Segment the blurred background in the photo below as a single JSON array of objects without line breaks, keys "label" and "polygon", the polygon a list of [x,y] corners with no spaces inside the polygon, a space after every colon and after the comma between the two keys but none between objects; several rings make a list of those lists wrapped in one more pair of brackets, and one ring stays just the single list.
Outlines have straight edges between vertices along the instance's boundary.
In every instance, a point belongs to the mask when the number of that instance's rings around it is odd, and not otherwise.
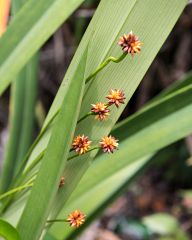
[{"label": "blurred background", "polygon": [[[191,240],[192,238],[192,136],[191,136],[164,149],[157,159],[153,160],[133,182],[129,189],[125,189],[124,193],[85,231],[80,239],[93,240],[129,240],[156,239],[178,239],[179,240],[186,239],[186,233]],[[99,2],[98,0],[87,0],[58,30],[47,42],[43,47],[40,54],[40,59],[38,97],[38,104],[36,110],[36,132],[34,132],[34,138],[39,130],[55,96],[70,62],[81,39],[90,21]],[[145,103],[171,84],[180,79],[188,72],[192,69],[192,6],[190,3],[185,10],[151,66],[143,80],[128,105],[125,109],[120,119],[121,120],[140,109]],[[9,106],[9,96],[10,92],[8,89],[0,100],[0,123],[1,133],[0,156],[2,160],[4,146],[8,133],[7,129]],[[167,238],[160,237],[163,232],[171,232],[172,227],[177,225],[179,230],[177,238],[174,237],[170,234]],[[127,33],[131,30],[127,28]]]}]

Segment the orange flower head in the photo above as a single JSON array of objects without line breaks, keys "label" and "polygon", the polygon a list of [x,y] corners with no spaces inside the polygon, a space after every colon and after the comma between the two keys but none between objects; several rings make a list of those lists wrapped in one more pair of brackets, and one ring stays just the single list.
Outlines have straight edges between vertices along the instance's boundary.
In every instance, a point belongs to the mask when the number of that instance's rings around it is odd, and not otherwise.
[{"label": "orange flower head", "polygon": [[86,153],[90,148],[91,140],[90,142],[89,138],[83,135],[81,137],[80,135],[76,137],[75,138],[73,141],[72,145],[73,149],[81,155],[82,154]]},{"label": "orange flower head", "polygon": [[110,110],[109,110],[107,105],[104,103],[98,103],[94,104],[90,104],[92,105],[91,113],[92,112],[96,115],[95,119],[98,120],[103,121],[101,120],[106,120],[106,117],[110,115],[109,114]]},{"label": "orange flower head", "polygon": [[115,104],[117,108],[118,108],[120,104],[124,104],[124,100],[126,99],[123,91],[121,90],[114,89],[116,90],[111,89],[109,93],[110,94],[106,96],[107,100],[108,98],[109,100],[108,104],[110,105]]},{"label": "orange flower head", "polygon": [[118,43],[122,48],[122,49],[125,53],[132,54],[130,55],[134,56],[134,54],[139,53],[141,50],[142,43],[139,40],[138,36],[134,35],[132,31],[126,35],[125,33],[119,40]]},{"label": "orange flower head", "polygon": [[111,136],[108,137],[108,136],[104,137],[103,137],[100,142],[99,141],[101,147],[103,151],[103,152],[112,153],[113,153],[114,150],[117,149],[119,144],[118,145],[118,140]]},{"label": "orange flower head", "polygon": [[62,176],[60,180],[59,187],[59,188],[63,186],[65,183],[65,178]]},{"label": "orange flower head", "polygon": [[70,214],[69,215],[67,219],[67,220],[70,224],[71,227],[77,228],[81,226],[85,221],[85,217],[87,216],[78,210],[76,210]]}]

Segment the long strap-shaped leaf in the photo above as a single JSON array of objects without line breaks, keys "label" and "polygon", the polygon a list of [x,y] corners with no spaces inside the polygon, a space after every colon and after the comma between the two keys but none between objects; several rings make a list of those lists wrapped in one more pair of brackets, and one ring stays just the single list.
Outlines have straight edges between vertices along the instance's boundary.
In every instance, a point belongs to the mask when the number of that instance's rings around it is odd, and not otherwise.
[{"label": "long strap-shaped leaf", "polygon": [[36,180],[30,196],[20,221],[18,227],[22,240],[32,240],[39,239],[41,233],[43,229],[54,199],[55,195],[58,190],[59,181],[67,158],[75,128],[81,104],[84,86],[84,75],[87,57],[86,51],[73,77],[67,81],[63,91],[64,96],[63,103],[60,112],[56,120],[50,140],[44,157],[43,157],[41,166]]},{"label": "long strap-shaped leaf", "polygon": [[0,219],[0,237],[2,239],[1,237],[3,237],[3,239],[11,240],[20,240],[20,237],[16,229],[7,222],[4,221]]},{"label": "long strap-shaped leaf", "polygon": [[[128,180],[130,176],[143,167],[150,158],[146,158],[145,156],[150,155],[164,147],[186,136],[192,132],[192,128],[191,124],[192,118],[192,85],[190,85],[169,95],[152,106],[148,110],[139,112],[117,127],[112,134],[116,136],[120,139],[120,144],[119,151],[111,155],[99,155],[89,170],[82,179],[80,185],[74,192],[66,205],[60,213],[58,218],[61,218],[67,214],[67,212],[79,207],[87,214],[93,213],[96,209],[101,207],[102,203],[108,199],[112,195]],[[61,224],[56,223],[50,230],[50,234],[59,239],[61,237],[65,239],[72,230],[68,227],[65,231],[61,228]]]},{"label": "long strap-shaped leaf", "polygon": [[[11,88],[10,113],[9,111],[9,137],[7,142],[6,149],[4,155],[3,165],[0,180],[0,192],[6,191],[13,178],[14,172],[16,172],[16,168],[25,155],[32,141],[32,135],[34,122],[35,108],[36,99],[37,91],[37,75],[38,55],[36,54],[28,63],[22,71],[17,75],[16,80],[12,85]],[[12,0],[12,15],[15,15],[17,13],[24,3],[24,0]]]},{"label": "long strap-shaped leaf", "polygon": [[2,37],[0,41],[0,96],[16,75],[33,55],[63,22],[84,0],[75,0],[71,1],[65,0],[29,0],[19,12],[16,17],[13,21],[8,28],[6,32]]},{"label": "long strap-shaped leaf", "polygon": [[[173,27],[186,4],[188,0],[165,0],[161,1],[147,0],[146,1],[140,0],[117,0],[102,0],[84,37],[68,70],[63,83],[57,95],[53,105],[46,120],[46,124],[62,104],[63,98],[63,89],[66,80],[71,78],[75,72],[82,55],[90,38],[91,40],[89,50],[89,59],[86,71],[86,76],[93,72],[100,63],[108,56],[117,56],[121,54],[121,50],[117,45],[117,41],[119,36],[132,30],[139,36],[144,44],[141,54],[132,58],[129,55],[124,61],[117,65],[111,64],[99,74],[91,85],[84,98],[81,110],[82,116],[90,110],[90,104],[99,101],[106,101],[105,97],[110,88],[124,89],[127,98],[126,101],[127,104],[160,48]],[[68,163],[63,174],[67,177],[66,187],[61,190],[57,196],[54,213],[55,216],[61,209],[73,191],[90,164],[90,158],[86,156],[79,159],[75,160]],[[123,110],[124,106],[122,106],[118,109],[113,108],[109,120],[104,123],[95,122],[92,117],[79,124],[76,134],[83,134],[87,135],[93,140],[98,140],[103,136],[109,133]],[[31,162],[38,154],[46,148],[49,137],[45,135],[30,157]],[[12,219],[15,211],[10,210],[7,216]]]},{"label": "long strap-shaped leaf", "polygon": [[[138,35],[144,43],[141,54],[132,58],[129,56],[118,65],[112,64],[99,74],[92,83],[84,98],[81,110],[82,116],[90,110],[91,103],[102,101],[106,101],[105,97],[110,89],[123,89],[127,98],[126,103],[128,102],[163,43],[174,25],[185,5],[186,1],[179,0],[175,1],[165,0],[161,1],[147,0],[146,1],[140,0],[136,1],[118,0],[120,1],[113,0],[107,1],[103,0],[100,5],[85,36],[84,42],[79,46],[81,47],[77,52],[77,54],[72,63],[75,63],[84,50],[84,45],[90,35],[93,34],[92,40],[90,46],[90,58],[88,64],[88,69],[91,73],[97,64],[107,56],[118,56],[120,52],[117,42],[120,35],[132,29]],[[66,185],[58,194],[54,205],[53,216],[57,215],[60,210],[71,194],[90,165],[90,156],[86,156],[75,160],[66,165],[64,172],[67,180]],[[117,109],[113,106],[109,119],[102,123],[94,121],[92,117],[79,124],[77,129],[76,134],[85,134],[93,140],[98,141],[102,137],[108,135],[125,107],[122,106]],[[61,88],[50,112],[52,114],[59,105],[61,100],[60,96],[62,90]],[[70,67],[67,75],[72,73],[75,70]],[[93,153],[91,157],[95,157]]]}]

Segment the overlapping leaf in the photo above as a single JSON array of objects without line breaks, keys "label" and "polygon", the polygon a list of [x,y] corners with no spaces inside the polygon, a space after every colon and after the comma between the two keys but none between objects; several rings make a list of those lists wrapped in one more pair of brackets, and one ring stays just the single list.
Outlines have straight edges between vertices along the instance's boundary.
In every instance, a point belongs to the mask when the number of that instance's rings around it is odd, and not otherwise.
[{"label": "overlapping leaf", "polygon": [[68,80],[63,90],[63,98],[64,96],[63,104],[59,113],[57,117],[56,122],[53,128],[53,132],[51,137],[46,151],[42,161],[40,169],[38,175],[31,192],[30,196],[20,220],[18,225],[18,229],[22,239],[34,240],[39,238],[45,226],[47,217],[52,206],[55,195],[57,193],[59,181],[62,174],[63,168],[67,160],[68,153],[70,149],[71,145],[70,146],[74,132],[81,104],[85,82],[84,81],[84,74],[86,65],[87,55],[86,51],[77,69],[72,78]]},{"label": "overlapping leaf", "polygon": [[65,0],[43,0],[39,1],[33,0],[28,0],[25,4],[14,19],[10,25],[5,33],[0,40],[0,96],[10,83],[10,82],[14,80],[15,75],[19,72],[33,55],[54,32],[68,17],[84,0],[75,0],[71,1]]},{"label": "overlapping leaf", "polygon": [[[120,139],[120,151],[108,156],[101,154],[97,157],[95,161],[83,178],[78,188],[77,188],[60,214],[59,217],[63,216],[73,209],[80,208],[87,213],[89,217],[94,213],[116,192],[133,176],[137,173],[150,158],[148,157],[141,159],[144,156],[150,155],[162,148],[184,137],[192,132],[192,128],[191,124],[192,118],[192,83],[187,86],[180,89],[158,101],[146,110],[139,112],[121,123],[117,127],[112,133]],[[63,231],[60,224],[54,224],[50,231],[53,236],[59,239],[59,235],[65,239],[72,230],[68,228]]]},{"label": "overlapping leaf", "polygon": [[[149,0],[144,1],[140,0],[129,0],[131,1],[121,0],[118,1],[114,0],[106,1],[102,0],[100,4],[73,60],[71,64],[49,114],[45,124],[48,122],[51,117],[60,107],[63,100],[63,89],[67,81],[74,74],[89,41],[90,43],[86,73],[86,77],[107,57],[111,55],[116,56],[122,54],[116,44],[118,37],[124,33],[133,30],[136,34],[140,36],[142,42],[144,42],[142,53],[134,58],[129,57],[121,63],[117,65],[113,63],[100,73],[93,82],[86,90],[80,114],[82,116],[90,110],[90,104],[99,101],[103,101],[109,89],[114,88],[123,89],[127,97],[127,103],[140,82],[155,56],[171,30],[187,2],[186,0],[157,1]],[[64,173],[66,180],[65,188],[59,192],[56,198],[52,215],[55,216],[59,212],[70,196],[90,164],[91,160],[95,153],[90,156],[85,156],[80,159],[74,160],[67,164],[65,168]],[[104,135],[108,135],[121,113],[124,107],[123,106],[118,109],[112,109],[110,120],[105,123],[96,123],[93,118],[89,118],[78,126],[76,133],[85,134],[89,136],[93,140],[98,141]],[[47,145],[49,137],[44,136],[31,156],[30,161],[32,161]],[[114,159],[117,169],[124,164],[117,163]],[[183,130],[183,134],[187,134],[188,128]],[[131,143],[136,145],[134,136]],[[134,157],[138,159],[136,152]],[[145,155],[144,149],[141,153]],[[107,171],[110,171],[108,166]]]}]

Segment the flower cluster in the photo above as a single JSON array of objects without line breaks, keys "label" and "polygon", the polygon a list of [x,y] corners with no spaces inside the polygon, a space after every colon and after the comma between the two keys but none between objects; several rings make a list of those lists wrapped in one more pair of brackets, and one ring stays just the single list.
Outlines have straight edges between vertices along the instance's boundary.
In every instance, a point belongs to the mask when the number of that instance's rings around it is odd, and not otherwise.
[{"label": "flower cluster", "polygon": [[81,155],[82,154],[86,153],[90,148],[91,140],[90,142],[89,138],[83,135],[82,136],[78,135],[80,136],[75,137],[75,139],[74,139],[72,144],[72,148]]},{"label": "flower cluster", "polygon": [[108,105],[107,105],[104,103],[95,103],[97,104],[92,104],[92,107],[91,112],[95,114],[93,115],[96,115],[95,119],[98,120],[103,121],[101,120],[106,120],[106,117],[110,115],[109,114],[110,110],[108,109]]},{"label": "flower cluster", "polygon": [[122,50],[126,53],[131,54],[133,57],[137,52],[138,54],[141,50],[142,43],[139,40],[138,36],[134,35],[132,31],[126,35],[125,33],[121,38],[120,36],[120,38],[118,42],[118,43],[122,48]]},{"label": "flower cluster", "polygon": [[[118,108],[120,105],[125,103],[125,95],[123,90],[115,89],[111,89],[106,97],[109,101],[105,103],[101,102],[94,103],[96,104],[91,104],[91,112],[90,112],[79,120],[78,123],[87,117],[87,116],[91,115],[95,115],[95,119],[101,121],[106,120],[109,115],[110,115],[110,111],[109,107],[114,105]],[[72,145],[72,149],[80,155],[84,154],[97,148],[101,148],[104,153],[113,153],[117,149],[119,145],[118,141],[115,137],[111,136],[104,136],[99,142],[98,146],[91,148],[91,142],[88,137],[84,135],[79,135],[74,138]],[[106,60],[105,64],[101,64],[95,72],[89,76],[85,82],[88,82],[111,61],[118,62],[122,61],[127,54],[131,54],[133,58],[133,56],[141,51],[142,44],[139,39],[138,36],[134,35],[132,31],[129,33],[124,35],[119,39],[118,43],[121,47],[124,53],[118,58],[111,58]],[[85,221],[85,214],[78,210],[71,212],[68,217],[65,221],[69,222],[70,226],[77,228],[82,225]],[[64,177],[61,177],[59,187],[61,187],[64,185],[65,181]]]},{"label": "flower cluster", "polygon": [[120,104],[124,104],[124,100],[126,99],[125,96],[124,92],[121,90],[114,89],[116,90],[111,89],[109,92],[109,94],[105,97],[108,99],[109,99],[108,105],[110,105],[115,104],[117,108],[118,108]]},{"label": "flower cluster", "polygon": [[[75,137],[72,144],[74,150],[80,154],[78,155],[84,154],[90,150],[91,150],[90,145],[91,145],[91,141],[89,141],[89,138],[84,136],[85,135],[80,136],[80,135],[76,137]],[[117,149],[119,144],[118,145],[118,140],[111,136],[105,136],[107,137],[103,137],[99,143],[99,147],[95,147],[94,149],[101,147],[100,148],[104,151],[102,152],[112,153]]]},{"label": "flower cluster", "polygon": [[118,140],[111,136],[105,136],[107,137],[103,137],[99,143],[103,151],[103,152],[112,153],[113,153],[114,150],[117,149],[119,144],[118,145]]},{"label": "flower cluster", "polygon": [[[106,117],[109,116],[110,109],[108,108],[113,104],[118,108],[120,104],[124,104],[125,96],[124,92],[122,90],[112,89],[111,89],[106,97],[109,101],[106,103],[100,103],[92,104],[91,112],[94,116],[95,114],[95,119],[98,120],[103,121],[101,120],[106,120]],[[74,138],[72,145],[72,149],[81,155],[86,153],[87,152],[91,149],[90,144],[91,146],[92,141],[90,141],[88,137],[83,134],[84,135],[79,135]],[[113,153],[114,150],[118,148],[118,140],[111,136],[105,136],[107,137],[103,137],[99,143],[101,148],[104,151],[102,152]]]},{"label": "flower cluster", "polygon": [[101,120],[106,120],[106,118],[110,115],[110,111],[109,107],[114,104],[118,108],[120,104],[124,104],[125,96],[124,92],[122,90],[112,89],[111,89],[106,97],[109,100],[108,103],[100,103],[92,104],[91,112],[95,115],[95,119],[98,120],[103,121]]},{"label": "flower cluster", "polygon": [[86,215],[78,210],[76,210],[71,213],[69,215],[67,219],[67,220],[69,223],[71,227],[77,228],[81,226],[85,221],[85,219]]}]

